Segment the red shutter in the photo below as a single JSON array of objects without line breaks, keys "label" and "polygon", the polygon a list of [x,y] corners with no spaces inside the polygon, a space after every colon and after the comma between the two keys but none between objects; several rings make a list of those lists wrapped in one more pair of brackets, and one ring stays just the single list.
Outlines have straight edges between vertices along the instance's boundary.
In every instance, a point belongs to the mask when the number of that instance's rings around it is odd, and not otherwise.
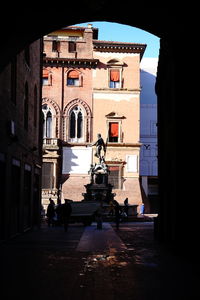
[{"label": "red shutter", "polygon": [[42,74],[43,78],[48,78],[49,72],[47,69],[43,69],[43,76]]},{"label": "red shutter", "polygon": [[120,77],[119,70],[111,70],[110,73],[110,80],[115,82],[120,81]]},{"label": "red shutter", "polygon": [[120,124],[116,123],[110,123],[110,134],[109,132],[110,137],[118,137],[118,125]]},{"label": "red shutter", "polygon": [[74,79],[78,79],[79,77],[79,73],[75,70],[71,71],[68,73],[68,78]]}]

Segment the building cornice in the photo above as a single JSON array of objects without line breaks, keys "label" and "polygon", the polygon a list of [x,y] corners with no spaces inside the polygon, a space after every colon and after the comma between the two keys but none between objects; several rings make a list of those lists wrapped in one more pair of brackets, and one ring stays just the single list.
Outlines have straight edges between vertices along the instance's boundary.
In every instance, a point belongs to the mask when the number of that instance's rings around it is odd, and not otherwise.
[{"label": "building cornice", "polygon": [[44,57],[43,60],[43,64],[45,67],[50,66],[59,66],[59,67],[63,66],[78,67],[83,67],[96,68],[99,61],[98,59],[90,59],[66,58],[58,58],[60,57],[54,58],[48,57]]},{"label": "building cornice", "polygon": [[106,52],[110,52],[117,53],[115,52],[128,53],[139,53],[140,55],[140,59],[141,59],[143,55],[147,45],[146,44],[130,43],[121,42],[107,41],[93,40],[93,45],[94,51]]}]

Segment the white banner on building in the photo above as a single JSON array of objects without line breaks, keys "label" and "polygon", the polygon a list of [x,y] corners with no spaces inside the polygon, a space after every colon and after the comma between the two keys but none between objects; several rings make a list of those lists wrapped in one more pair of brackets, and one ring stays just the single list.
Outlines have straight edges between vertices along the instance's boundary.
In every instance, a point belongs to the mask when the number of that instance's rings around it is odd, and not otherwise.
[{"label": "white banner on building", "polygon": [[138,172],[138,160],[137,155],[128,155],[126,156],[127,166],[127,172]]},{"label": "white banner on building", "polygon": [[90,165],[92,162],[92,148],[81,147],[75,148],[63,147],[63,159],[62,174],[88,174],[89,168],[90,170]]}]

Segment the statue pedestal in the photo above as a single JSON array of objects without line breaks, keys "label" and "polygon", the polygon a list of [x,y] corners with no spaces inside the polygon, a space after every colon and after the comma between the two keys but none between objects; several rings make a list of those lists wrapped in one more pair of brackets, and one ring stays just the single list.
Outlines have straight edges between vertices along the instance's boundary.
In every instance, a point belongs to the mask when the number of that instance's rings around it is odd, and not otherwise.
[{"label": "statue pedestal", "polygon": [[101,201],[109,203],[110,201],[114,199],[115,193],[112,193],[112,185],[108,183],[108,172],[104,165],[100,164],[98,164],[93,167],[91,171],[91,183],[86,185],[85,184],[86,192],[87,193],[83,193],[84,199],[86,201]]}]

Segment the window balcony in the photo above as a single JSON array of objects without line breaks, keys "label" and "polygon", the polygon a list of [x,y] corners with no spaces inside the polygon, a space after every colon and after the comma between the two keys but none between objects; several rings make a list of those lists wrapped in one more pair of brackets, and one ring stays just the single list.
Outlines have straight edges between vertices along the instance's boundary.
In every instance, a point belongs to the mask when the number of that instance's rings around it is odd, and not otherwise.
[{"label": "window balcony", "polygon": [[60,140],[56,138],[43,138],[43,149],[55,150],[59,150],[60,146]]}]

